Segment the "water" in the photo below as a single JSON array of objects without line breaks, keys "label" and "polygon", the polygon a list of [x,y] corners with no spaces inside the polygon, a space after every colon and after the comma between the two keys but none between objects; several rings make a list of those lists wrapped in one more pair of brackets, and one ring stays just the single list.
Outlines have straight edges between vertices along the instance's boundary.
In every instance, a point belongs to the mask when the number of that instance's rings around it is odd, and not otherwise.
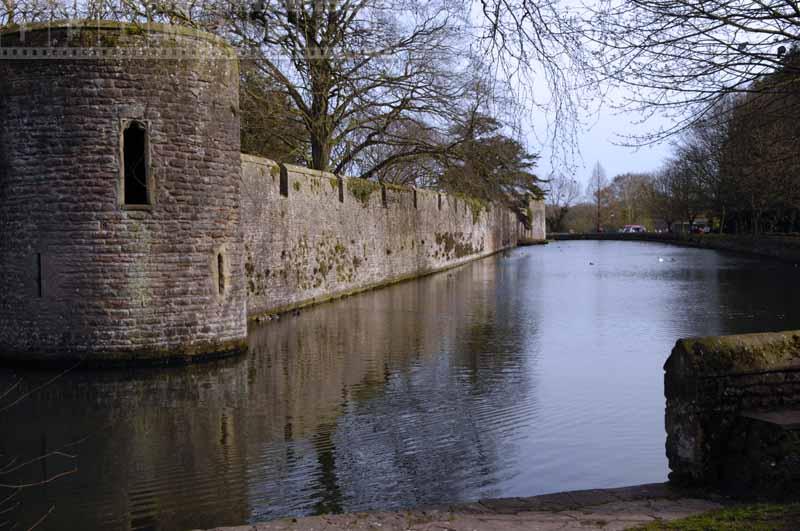
[{"label": "water", "polygon": [[[43,529],[181,529],[239,524],[288,515],[395,508],[505,496],[526,496],[555,491],[664,481],[668,472],[664,449],[662,366],[678,337],[800,328],[798,269],[793,266],[703,250],[633,242],[566,242],[517,250],[438,275],[345,299],[250,328],[251,353],[242,358],[185,368],[68,373],[0,415],[0,453],[25,461],[58,449],[75,458],[55,454],[12,473],[13,480],[33,483],[75,467],[78,471],[43,486],[25,489],[11,518],[28,525],[54,507]],[[34,389],[55,375],[4,370],[0,372],[0,390],[22,377],[18,392]]]}]

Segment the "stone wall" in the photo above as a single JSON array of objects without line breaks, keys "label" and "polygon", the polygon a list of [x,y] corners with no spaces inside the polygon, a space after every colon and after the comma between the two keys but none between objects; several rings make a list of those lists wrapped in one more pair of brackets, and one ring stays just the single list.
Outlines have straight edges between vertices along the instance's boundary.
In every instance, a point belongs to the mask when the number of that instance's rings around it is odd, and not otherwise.
[{"label": "stone wall", "polygon": [[[468,198],[347,179],[239,154],[238,63],[233,49],[218,37],[184,28],[97,21],[91,23],[59,22],[0,31],[0,299],[0,360],[68,364],[79,360],[98,363],[179,361],[240,351],[244,347],[248,315],[273,313],[451,267],[516,245],[522,239],[544,239],[543,204],[530,205],[534,226],[526,230],[512,212]],[[126,163],[125,136],[133,123],[142,136],[134,171]],[[142,187],[129,202],[127,172],[141,172]]]},{"label": "stone wall", "polygon": [[546,233],[546,213],[544,201],[532,201],[529,208],[530,225],[530,229],[523,232],[521,236],[521,243],[546,243],[547,236]]},{"label": "stone wall", "polygon": [[[159,361],[241,349],[246,337],[244,270],[241,258],[238,87],[238,64],[231,48],[214,36],[177,28],[94,22],[88,27],[56,23],[0,33],[1,52],[24,46],[28,55],[0,55],[0,285],[0,358],[27,361],[116,360]],[[148,129],[150,204],[125,205],[121,178],[122,131],[132,119]],[[149,55],[164,51],[189,53],[182,60]],[[103,48],[90,58],[79,57],[88,45]],[[217,256],[222,254],[224,288],[220,291]]]},{"label": "stone wall", "polygon": [[665,365],[667,453],[671,470],[670,479],[682,483],[714,486],[742,494],[798,492],[800,482],[800,421],[800,331],[783,332],[679,340]]},{"label": "stone wall", "polygon": [[380,185],[357,179],[339,179],[335,175],[288,165],[279,165],[270,160],[242,155],[242,214],[244,239],[245,277],[248,295],[248,315],[253,316],[274,313],[444,269],[515,246],[521,237],[536,237],[532,230],[527,231],[511,211],[469,199],[423,190]]}]

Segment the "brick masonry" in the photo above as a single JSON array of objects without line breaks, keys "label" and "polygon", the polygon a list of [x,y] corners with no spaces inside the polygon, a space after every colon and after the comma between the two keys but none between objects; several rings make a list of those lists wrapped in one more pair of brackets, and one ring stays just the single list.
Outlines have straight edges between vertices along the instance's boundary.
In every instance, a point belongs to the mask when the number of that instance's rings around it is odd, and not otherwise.
[{"label": "brick masonry", "polygon": [[[466,198],[348,179],[239,154],[238,64],[233,50],[216,36],[157,24],[143,27],[95,21],[89,26],[57,24],[0,32],[0,340],[0,359],[39,362],[167,362],[240,351],[245,345],[248,317],[274,313],[444,269],[515,246],[522,240],[544,240],[544,204],[531,203],[532,229],[527,231],[511,211]],[[121,171],[122,131],[131,119],[144,124],[148,133],[150,205],[124,205]],[[12,56],[12,50],[25,47],[29,56]],[[79,56],[92,48],[92,58]]]},{"label": "brick masonry", "polygon": [[[2,47],[50,45],[54,51],[68,52],[94,45],[124,49],[192,49],[192,59],[0,59],[0,347],[2,357],[26,360],[161,359],[240,349],[246,337],[245,296],[241,256],[238,88],[238,66],[229,47],[215,38],[159,26],[142,29],[110,23],[88,27],[28,28],[25,33],[5,33],[0,36]],[[149,127],[151,171],[156,188],[151,208],[128,208],[120,204],[120,134],[124,120],[140,120]],[[223,297],[218,295],[213,272],[218,251],[225,253],[223,274],[228,280]],[[202,59],[197,50],[223,54],[228,60]]]}]

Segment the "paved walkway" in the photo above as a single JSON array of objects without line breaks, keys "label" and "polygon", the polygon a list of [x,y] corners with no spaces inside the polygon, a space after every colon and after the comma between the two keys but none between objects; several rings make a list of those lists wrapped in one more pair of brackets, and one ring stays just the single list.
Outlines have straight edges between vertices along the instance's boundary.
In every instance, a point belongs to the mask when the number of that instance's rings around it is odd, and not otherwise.
[{"label": "paved walkway", "polygon": [[287,530],[310,531],[368,530],[470,531],[477,530],[583,530],[592,529],[615,530],[626,529],[657,520],[672,520],[721,508],[721,502],[674,489],[667,484],[651,484],[624,488],[567,492],[534,497],[487,500],[474,503],[418,510],[332,515],[280,520],[252,525],[216,529],[215,531],[280,531]]}]

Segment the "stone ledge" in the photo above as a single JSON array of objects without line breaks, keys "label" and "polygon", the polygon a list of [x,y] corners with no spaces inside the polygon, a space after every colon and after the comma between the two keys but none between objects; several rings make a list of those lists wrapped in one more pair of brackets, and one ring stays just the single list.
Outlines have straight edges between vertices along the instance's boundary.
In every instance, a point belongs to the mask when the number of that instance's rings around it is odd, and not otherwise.
[{"label": "stone ledge", "polygon": [[682,339],[678,341],[664,367],[671,380],[677,381],[689,378],[724,377],[736,375],[791,371],[800,371],[800,331],[783,331],[785,332],[745,334]]},{"label": "stone ledge", "polygon": [[109,30],[124,31],[131,35],[143,35],[147,33],[158,33],[168,35],[176,35],[195,38],[232,50],[234,49],[229,42],[222,38],[206,31],[185,26],[156,23],[136,23],[107,20],[63,19],[53,21],[17,24],[0,28],[0,36],[7,36],[22,33],[49,32],[55,30],[65,30],[79,31],[83,29],[99,31],[100,30]]},{"label": "stone ledge", "polygon": [[778,410],[780,411],[756,412],[743,412],[741,415],[742,417],[762,422],[774,425],[783,429],[793,430],[800,429],[800,410]]},{"label": "stone ledge", "polygon": [[721,508],[726,504],[725,500],[706,495],[698,491],[682,490],[668,484],[662,483],[619,488],[572,491],[531,497],[484,500],[477,502],[402,511],[345,514],[283,519],[244,526],[214,529],[220,531],[340,530],[348,529],[419,530],[447,529],[452,530],[532,529],[540,530],[625,529],[657,521],[673,520]]}]

